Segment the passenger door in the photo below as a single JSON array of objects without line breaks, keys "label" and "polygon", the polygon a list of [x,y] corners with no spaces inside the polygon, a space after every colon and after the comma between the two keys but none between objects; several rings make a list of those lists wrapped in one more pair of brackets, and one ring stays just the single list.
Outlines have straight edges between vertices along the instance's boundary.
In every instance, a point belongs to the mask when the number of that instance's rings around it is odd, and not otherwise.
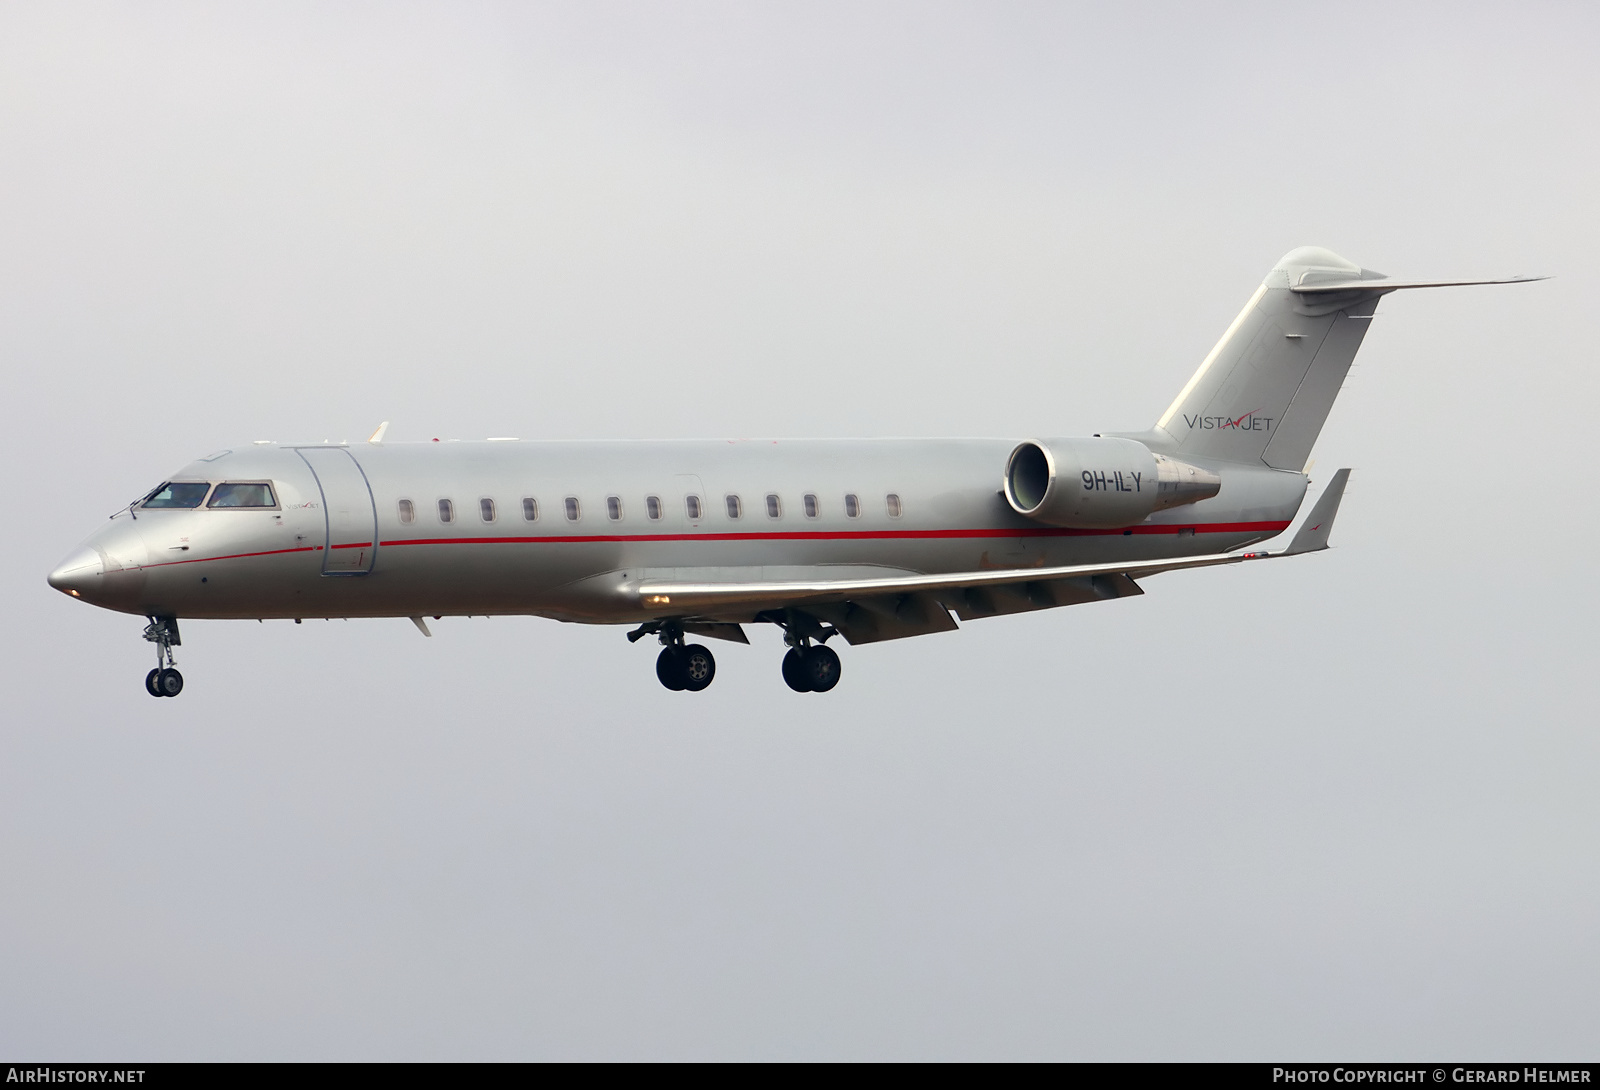
[{"label": "passenger door", "polygon": [[296,448],[315,476],[321,493],[326,533],[322,572],[326,576],[348,576],[365,575],[373,569],[378,545],[376,509],[373,494],[364,472],[350,451],[342,447]]}]

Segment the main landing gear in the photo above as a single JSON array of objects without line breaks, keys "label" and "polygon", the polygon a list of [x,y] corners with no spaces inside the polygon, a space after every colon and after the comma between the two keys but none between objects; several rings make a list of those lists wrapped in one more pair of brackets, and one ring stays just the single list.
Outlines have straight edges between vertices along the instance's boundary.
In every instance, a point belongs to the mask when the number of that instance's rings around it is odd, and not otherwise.
[{"label": "main landing gear", "polygon": [[715,656],[703,645],[683,643],[683,631],[676,623],[664,622],[660,624],[648,624],[629,634],[630,643],[654,632],[663,646],[656,663],[657,678],[668,690],[698,692],[707,688],[714,680],[716,669]]},{"label": "main landing gear", "polygon": [[794,691],[803,693],[831,691],[837,684],[841,675],[840,657],[826,645],[826,641],[839,633],[837,628],[821,623],[815,618],[801,611],[784,610],[761,613],[757,619],[775,624],[784,632],[784,642],[789,648],[782,661],[781,670],[784,681]]},{"label": "main landing gear", "polygon": [[181,673],[175,668],[172,647],[181,645],[176,617],[151,617],[143,635],[144,639],[157,645],[157,666],[146,675],[145,684],[147,692],[156,697],[174,697],[181,693],[184,683]]},{"label": "main landing gear", "polygon": [[808,645],[804,643],[793,643],[782,661],[782,676],[787,685],[796,692],[828,692],[838,683],[841,673],[841,663],[838,655],[824,644]]},{"label": "main landing gear", "polygon": [[[838,631],[819,624],[811,618],[789,614],[764,614],[756,619],[776,624],[783,629],[789,649],[782,661],[782,675],[786,684],[797,693],[826,692],[836,687],[841,675],[840,657],[823,643]],[[712,653],[702,645],[685,643],[681,623],[673,621],[648,621],[628,634],[629,643],[636,642],[648,635],[656,635],[663,646],[655,664],[658,679],[667,690],[698,692],[707,688],[715,677],[716,663]]]}]

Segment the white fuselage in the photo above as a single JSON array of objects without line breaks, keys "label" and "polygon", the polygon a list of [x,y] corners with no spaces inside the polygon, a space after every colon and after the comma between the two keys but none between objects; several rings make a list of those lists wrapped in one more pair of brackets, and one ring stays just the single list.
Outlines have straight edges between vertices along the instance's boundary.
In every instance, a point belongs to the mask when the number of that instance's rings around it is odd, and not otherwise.
[{"label": "white fuselage", "polygon": [[[1306,493],[1306,476],[1259,466],[1216,464],[1223,483],[1217,496],[1115,529],[1064,529],[1041,525],[1011,510],[1000,490],[1002,473],[1015,440],[769,440],[583,443],[505,441],[300,446],[254,445],[191,463],[171,479],[197,482],[270,481],[276,503],[272,508],[131,509],[118,514],[52,575],[52,583],[98,605],[153,617],[252,618],[529,614],[596,623],[638,622],[673,614],[631,592],[643,580],[776,580],[1012,569],[1185,557],[1237,549],[1285,530]],[[749,620],[737,607],[713,619]]]}]

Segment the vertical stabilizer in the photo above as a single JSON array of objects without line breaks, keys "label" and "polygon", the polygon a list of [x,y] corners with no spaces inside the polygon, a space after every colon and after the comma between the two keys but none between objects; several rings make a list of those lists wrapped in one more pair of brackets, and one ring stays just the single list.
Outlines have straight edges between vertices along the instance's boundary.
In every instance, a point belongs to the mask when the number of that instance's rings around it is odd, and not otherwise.
[{"label": "vertical stabilizer", "polygon": [[1323,248],[1301,247],[1283,256],[1151,432],[1138,436],[1166,452],[1299,471],[1305,463],[1353,361],[1381,296],[1395,290],[1527,282],[1544,278],[1523,276],[1486,280],[1399,280],[1358,266]]},{"label": "vertical stabilizer", "polygon": [[[1157,424],[1181,456],[1208,457],[1298,471],[1304,465],[1363,338],[1381,293],[1382,277],[1321,248],[1305,247],[1290,252],[1277,264]],[[1308,295],[1292,289],[1320,282],[1360,283],[1364,286],[1336,293]]]}]

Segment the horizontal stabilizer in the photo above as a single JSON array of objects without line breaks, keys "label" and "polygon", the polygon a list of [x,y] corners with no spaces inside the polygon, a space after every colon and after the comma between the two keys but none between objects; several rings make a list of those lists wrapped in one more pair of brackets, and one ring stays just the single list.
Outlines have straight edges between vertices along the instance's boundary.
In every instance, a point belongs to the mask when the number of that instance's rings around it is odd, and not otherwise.
[{"label": "horizontal stabilizer", "polygon": [[1369,279],[1356,279],[1346,278],[1295,284],[1290,287],[1290,291],[1297,294],[1308,294],[1356,291],[1384,293],[1403,289],[1506,284],[1541,281],[1549,278],[1536,276],[1519,276],[1510,278],[1479,280],[1442,280],[1434,281],[1412,280],[1401,280],[1384,277]]},{"label": "horizontal stabilizer", "polygon": [[1327,549],[1329,537],[1350,473],[1350,469],[1341,467],[1334,475],[1283,555],[1293,555]]}]

